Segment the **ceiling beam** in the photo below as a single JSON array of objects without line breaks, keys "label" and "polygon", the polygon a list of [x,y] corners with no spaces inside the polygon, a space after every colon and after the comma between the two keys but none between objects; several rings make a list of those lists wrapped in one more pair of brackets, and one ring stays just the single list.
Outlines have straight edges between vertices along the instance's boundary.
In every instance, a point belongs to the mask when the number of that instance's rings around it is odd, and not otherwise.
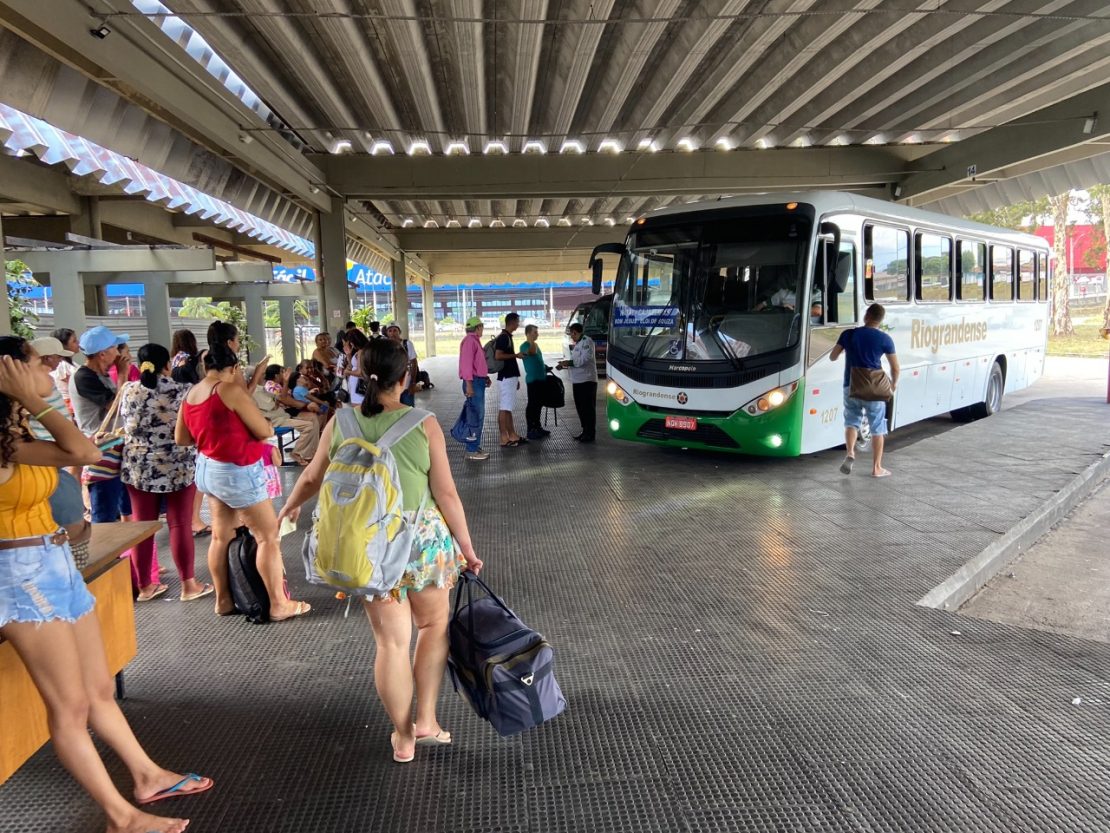
[{"label": "ceiling beam", "polygon": [[248,144],[241,141],[244,126],[262,124],[258,117],[180,49],[155,24],[141,16],[113,17],[109,36],[99,40],[88,33],[101,21],[90,14],[88,4],[74,0],[55,0],[49,4],[33,0],[0,0],[0,23],[52,55],[143,107],[176,129],[255,176],[323,211],[330,210],[329,198],[315,184],[315,172],[305,164],[299,153],[273,131],[253,131]]},{"label": "ceiling beam", "polygon": [[612,227],[554,227],[546,229],[491,229],[487,228],[465,229],[407,229],[397,232],[398,241],[404,250],[425,255],[432,252],[494,252],[545,251],[570,249],[589,250],[602,243],[622,241],[627,233],[624,225]]},{"label": "ceiling beam", "polygon": [[900,199],[912,205],[924,205],[978,185],[1031,173],[1061,164],[1106,153],[1106,142],[1110,141],[1110,84],[1105,84],[1016,120],[944,147],[910,163],[900,185]]},{"label": "ceiling beam", "polygon": [[935,149],[933,145],[865,146],[790,149],[617,154],[418,157],[319,154],[312,157],[322,169],[330,188],[351,198],[428,200],[468,198],[507,199],[675,194],[734,194],[750,191],[872,187],[884,185],[902,177],[907,163]]},{"label": "ceiling beam", "polygon": [[33,206],[41,210],[69,214],[80,214],[82,210],[81,203],[70,189],[67,175],[58,170],[35,164],[25,160],[0,154],[0,195],[14,203],[21,203]]}]

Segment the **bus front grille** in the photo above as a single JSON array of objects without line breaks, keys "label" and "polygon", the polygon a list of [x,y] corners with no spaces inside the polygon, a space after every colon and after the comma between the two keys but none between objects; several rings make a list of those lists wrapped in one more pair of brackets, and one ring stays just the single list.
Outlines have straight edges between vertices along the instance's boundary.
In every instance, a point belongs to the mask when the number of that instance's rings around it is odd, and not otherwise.
[{"label": "bus front grille", "polygon": [[717,426],[699,423],[695,431],[667,428],[663,419],[651,419],[644,423],[639,430],[637,436],[644,439],[663,441],[680,441],[694,442],[715,447],[735,449],[741,447],[736,441]]},{"label": "bus front grille", "polygon": [[652,371],[610,358],[610,362],[618,370],[634,381],[645,384],[682,389],[715,388],[732,388],[747,384],[779,373],[783,367],[777,361],[741,371],[730,371],[703,374],[699,373],[672,373]]}]

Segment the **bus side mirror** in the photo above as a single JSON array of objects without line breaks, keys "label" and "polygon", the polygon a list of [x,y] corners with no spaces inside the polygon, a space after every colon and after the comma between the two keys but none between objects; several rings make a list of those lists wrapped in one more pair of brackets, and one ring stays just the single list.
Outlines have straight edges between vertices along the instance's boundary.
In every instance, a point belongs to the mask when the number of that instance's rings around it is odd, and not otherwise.
[{"label": "bus side mirror", "polygon": [[623,243],[606,243],[596,246],[593,250],[589,262],[589,266],[592,272],[592,292],[596,295],[600,295],[602,286],[603,274],[603,264],[599,255],[605,253],[620,255],[624,253],[625,247]]}]

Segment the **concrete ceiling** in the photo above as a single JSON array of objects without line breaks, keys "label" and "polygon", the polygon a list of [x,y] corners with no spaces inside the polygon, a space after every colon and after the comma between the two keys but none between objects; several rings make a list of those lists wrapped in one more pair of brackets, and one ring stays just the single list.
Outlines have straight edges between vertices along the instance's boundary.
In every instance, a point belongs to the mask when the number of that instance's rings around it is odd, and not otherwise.
[{"label": "concrete ceiling", "polygon": [[[523,264],[545,248],[569,263],[587,249],[584,241],[620,237],[628,218],[668,204],[749,191],[825,187],[849,189],[957,210],[977,192],[1000,194],[1045,183],[1083,187],[1101,170],[1110,139],[1110,9],[1103,0],[442,0],[162,0],[167,7],[201,36],[265,105],[265,119],[201,66],[161,27],[166,19],[140,13],[130,0],[0,0],[0,23],[306,209],[333,210],[335,197],[349,200],[348,232],[378,251],[418,251],[431,268],[460,269],[467,253],[502,250]],[[112,32],[106,39],[91,38],[87,30],[104,23]]]}]

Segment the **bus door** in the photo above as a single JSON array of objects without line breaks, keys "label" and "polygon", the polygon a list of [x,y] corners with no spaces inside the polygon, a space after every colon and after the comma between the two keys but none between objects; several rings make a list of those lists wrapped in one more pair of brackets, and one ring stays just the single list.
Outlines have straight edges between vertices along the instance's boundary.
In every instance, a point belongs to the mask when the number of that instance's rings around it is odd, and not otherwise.
[{"label": "bus door", "polygon": [[[843,332],[858,325],[861,306],[859,295],[860,286],[856,245],[846,234],[837,245],[834,257],[831,252],[816,259],[813,304],[809,310],[810,318],[806,356],[805,397],[802,419],[802,454],[832,447],[843,440],[843,391],[846,362],[843,356],[836,362],[830,361],[829,354]],[[831,239],[820,239],[821,247],[827,250],[836,245]],[[827,272],[823,274],[823,263],[827,265]],[[815,300],[820,291],[820,304]]]}]

